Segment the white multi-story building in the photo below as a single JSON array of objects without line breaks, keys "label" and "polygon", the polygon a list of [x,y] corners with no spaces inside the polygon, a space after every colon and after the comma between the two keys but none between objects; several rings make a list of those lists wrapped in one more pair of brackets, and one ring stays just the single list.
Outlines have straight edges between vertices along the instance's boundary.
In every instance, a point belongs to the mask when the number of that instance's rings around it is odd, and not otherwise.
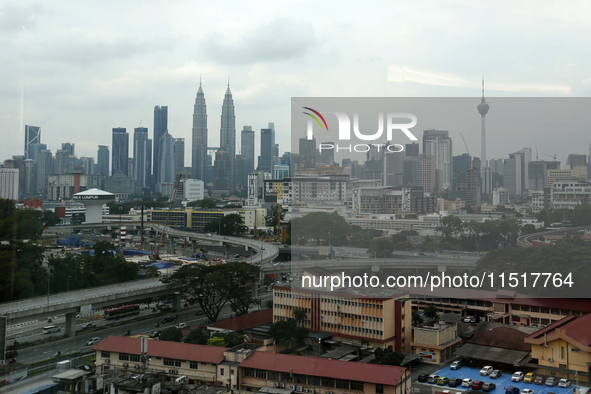
[{"label": "white multi-story building", "polygon": [[264,188],[265,188],[264,181],[272,178],[272,174],[262,171],[256,171],[248,175],[247,196],[246,205],[251,206],[259,205],[259,200],[263,198]]},{"label": "white multi-story building", "polygon": [[502,205],[503,206],[509,204],[509,190],[503,187],[498,187],[493,190],[493,205],[496,206]]},{"label": "white multi-story building", "polygon": [[193,201],[200,200],[204,199],[204,195],[205,191],[204,186],[204,181],[195,179],[185,179],[181,181],[183,188],[183,199],[189,201]]},{"label": "white multi-story building", "polygon": [[395,219],[394,215],[369,215],[360,218],[358,217],[346,219],[350,225],[357,225],[364,229],[374,229],[394,232],[415,230],[420,231],[434,232],[440,224],[440,215],[427,215],[421,216],[417,219]]},{"label": "white multi-story building", "polygon": [[561,180],[554,182],[550,191],[550,209],[552,210],[564,208],[574,209],[576,205],[586,204],[591,202],[591,185],[589,182],[585,182],[578,180],[568,179],[570,180]]},{"label": "white multi-story building", "polygon": [[451,188],[453,175],[452,163],[453,159],[452,141],[447,130],[436,130],[430,129],[432,130],[425,130],[423,134],[423,153],[431,155],[435,157],[435,168],[441,171],[442,179],[442,185],[443,189],[447,189]]},{"label": "white multi-story building", "polygon": [[19,196],[19,169],[15,168],[0,168],[0,198],[12,200],[18,200]]}]

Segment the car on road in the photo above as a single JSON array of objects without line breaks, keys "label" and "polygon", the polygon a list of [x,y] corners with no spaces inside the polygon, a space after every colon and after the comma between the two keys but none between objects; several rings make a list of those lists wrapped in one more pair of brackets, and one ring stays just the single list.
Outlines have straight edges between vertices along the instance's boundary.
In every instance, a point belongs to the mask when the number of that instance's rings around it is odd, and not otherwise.
[{"label": "car on road", "polygon": [[164,304],[166,305],[162,305],[158,308],[162,311],[160,312],[172,311],[173,309],[171,305]]},{"label": "car on road", "polygon": [[162,324],[172,322],[174,321],[174,318],[172,317],[166,317],[161,320],[161,322]]},{"label": "car on road", "polygon": [[524,388],[521,392],[521,394],[534,394],[534,390],[528,388]]},{"label": "car on road", "polygon": [[517,371],[512,375],[511,380],[513,382],[519,382],[523,380],[524,379],[524,375],[523,372]]},{"label": "car on road", "polygon": [[93,323],[87,322],[89,323],[84,323],[81,325],[81,329],[84,329],[97,327],[97,325]]},{"label": "car on road", "polygon": [[100,338],[98,337],[92,337],[94,338],[90,338],[86,343],[86,346],[92,346],[100,342]]},{"label": "car on road", "polygon": [[43,328],[43,334],[49,334],[47,333],[57,332],[61,330],[61,328],[56,326],[46,326],[44,327]]},{"label": "car on road", "polygon": [[520,394],[520,392],[519,388],[512,386],[506,387],[505,394]]},{"label": "car on road", "polygon": [[203,310],[199,310],[197,311],[196,311],[195,315],[197,316],[204,315],[204,311]]},{"label": "car on road", "polygon": [[530,372],[529,372],[525,375],[524,379],[524,383],[533,383],[535,377],[534,373]]},{"label": "car on road", "polygon": [[473,382],[473,380],[469,378],[464,378],[462,382],[462,387],[470,388]]},{"label": "car on road", "polygon": [[462,365],[460,360],[451,363],[450,368],[452,370],[456,370],[460,369]]},{"label": "car on road", "polygon": [[489,392],[496,389],[496,385],[494,383],[490,382],[485,382],[482,387],[482,391],[487,392]]},{"label": "car on road", "polygon": [[493,371],[493,367],[491,366],[486,366],[482,368],[479,373],[480,373],[481,376],[486,376],[490,375]]},{"label": "car on road", "polygon": [[437,379],[437,385],[443,386],[447,384],[449,384],[448,383],[450,379],[446,377],[442,376]]},{"label": "car on road", "polygon": [[429,375],[430,374],[420,374],[418,377],[418,382],[423,382],[423,383],[428,381]]},{"label": "car on road", "polygon": [[484,383],[483,381],[474,381],[471,386],[472,389],[475,390],[479,390],[483,387]]},{"label": "car on road", "polygon": [[178,324],[174,326],[178,329],[182,329],[187,328],[187,324],[185,323],[178,323]]},{"label": "car on road", "polygon": [[435,374],[430,374],[432,375],[429,375],[427,382],[433,384],[435,384],[436,383],[439,376]]},{"label": "car on road", "polygon": [[493,370],[493,371],[489,376],[489,378],[494,379],[496,379],[502,376],[503,373],[502,370]]},{"label": "car on road", "polygon": [[450,387],[456,387],[462,384],[462,379],[454,377],[453,377],[449,380],[448,385]]},{"label": "car on road", "polygon": [[152,332],[149,336],[151,338],[158,338],[161,332],[161,330],[156,330]]},{"label": "car on road", "polygon": [[558,386],[562,388],[566,388],[570,387],[571,383],[571,381],[563,378],[564,379],[560,379],[558,383]]},{"label": "car on road", "polygon": [[535,377],[534,384],[539,385],[545,384],[544,383],[544,376],[540,375],[538,375]]},{"label": "car on road", "polygon": [[553,387],[557,385],[558,381],[559,380],[554,377],[551,376],[546,379],[545,384],[547,386]]}]

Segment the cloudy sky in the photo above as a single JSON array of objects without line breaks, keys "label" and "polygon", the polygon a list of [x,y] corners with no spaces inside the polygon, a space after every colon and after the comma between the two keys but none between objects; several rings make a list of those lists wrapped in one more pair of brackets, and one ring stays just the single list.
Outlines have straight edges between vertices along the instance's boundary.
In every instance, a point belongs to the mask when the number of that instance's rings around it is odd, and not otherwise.
[{"label": "cloudy sky", "polygon": [[[407,2],[397,1],[369,1],[361,2],[288,0],[247,2],[159,1],[45,2],[0,0],[0,128],[4,142],[0,146],[0,160],[23,153],[24,124],[42,126],[42,140],[54,153],[62,142],[75,142],[77,156],[96,156],[97,145],[111,145],[111,128],[147,126],[152,136],[154,105],[169,105],[169,132],[175,137],[186,138],[186,165],[190,165],[190,149],[193,103],[201,75],[208,109],[209,146],[219,146],[221,104],[229,75],[236,108],[237,136],[245,124],[259,130],[274,122],[282,152],[290,149],[290,97],[476,97],[480,97],[480,79],[484,75],[491,107],[488,118],[495,116],[495,97],[589,97],[591,92],[591,3],[554,1],[492,1],[464,0]],[[565,161],[567,153],[588,153],[591,125],[586,129],[534,135],[529,131],[486,130],[498,140],[489,144],[488,158],[502,157],[527,145]],[[465,134],[468,144],[479,150],[479,132]]]}]

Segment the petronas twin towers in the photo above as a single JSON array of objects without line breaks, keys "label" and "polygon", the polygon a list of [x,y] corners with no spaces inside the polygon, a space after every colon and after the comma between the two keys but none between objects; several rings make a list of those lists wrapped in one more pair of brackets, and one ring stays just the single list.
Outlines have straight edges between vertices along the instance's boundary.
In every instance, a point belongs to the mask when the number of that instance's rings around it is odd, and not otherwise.
[{"label": "petronas twin towers", "polygon": [[[194,106],[192,136],[192,178],[207,182],[207,155],[208,137],[206,104],[201,82],[196,97]],[[220,151],[228,151],[228,157],[231,162],[228,167],[230,172],[229,177],[232,190],[234,190],[234,169],[236,138],[235,119],[234,105],[230,88],[228,83],[223,102],[221,118],[220,143]]]}]

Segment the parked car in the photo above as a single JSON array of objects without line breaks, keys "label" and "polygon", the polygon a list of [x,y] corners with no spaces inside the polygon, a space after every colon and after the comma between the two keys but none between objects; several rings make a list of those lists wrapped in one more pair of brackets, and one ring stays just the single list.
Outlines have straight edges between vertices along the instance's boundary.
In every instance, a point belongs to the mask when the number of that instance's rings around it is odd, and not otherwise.
[{"label": "parked car", "polygon": [[559,380],[554,377],[551,376],[546,379],[545,384],[547,386],[553,387],[557,385],[558,381]]},{"label": "parked car", "polygon": [[81,329],[85,329],[90,328],[97,327],[97,325],[93,323],[89,322],[88,323],[84,323],[81,325]]},{"label": "parked car", "polygon": [[427,382],[433,384],[435,384],[436,383],[439,376],[435,374],[430,374],[432,375],[429,375]]},{"label": "parked car", "polygon": [[496,389],[496,385],[494,383],[490,382],[486,382],[482,387],[482,390],[486,392],[489,392]]},{"label": "parked car", "polygon": [[203,310],[200,310],[196,311],[195,315],[198,316],[203,315],[204,313],[204,311]]},{"label": "parked car", "polygon": [[480,371],[480,375],[482,376],[486,376],[490,375],[493,371],[493,367],[491,366],[484,366]]},{"label": "parked car", "polygon": [[100,338],[98,337],[92,337],[94,338],[90,338],[86,343],[86,346],[92,346],[100,342]]},{"label": "parked car", "polygon": [[535,377],[534,373],[530,372],[529,372],[525,375],[524,379],[524,383],[533,383]]},{"label": "parked car", "polygon": [[449,380],[448,385],[450,387],[456,387],[462,384],[462,379],[454,377],[453,377]]},{"label": "parked car", "polygon": [[512,386],[510,386],[506,388],[505,394],[520,394],[520,390],[516,387]]},{"label": "parked car", "polygon": [[463,322],[468,323],[470,323],[472,318],[471,316],[468,316],[464,318]]},{"label": "parked car", "polygon": [[462,365],[460,360],[451,363],[450,368],[452,370],[456,370],[460,369]]},{"label": "parked car", "polygon": [[566,388],[570,387],[571,383],[571,381],[563,378],[564,379],[560,379],[558,383],[558,386],[562,388]]},{"label": "parked car", "polygon": [[158,338],[161,332],[160,330],[155,330],[157,331],[153,331],[149,336],[151,338]]},{"label": "parked car", "polygon": [[185,323],[178,323],[175,327],[178,329],[183,329],[187,327],[187,324]]},{"label": "parked car", "polygon": [[474,318],[473,316],[470,320],[470,323],[479,323],[480,321],[480,317],[476,316]]},{"label": "parked car", "polygon": [[523,380],[524,379],[524,375],[523,372],[517,371],[519,372],[516,372],[512,375],[511,380],[513,382],[519,382]]},{"label": "parked car", "polygon": [[493,370],[493,371],[489,376],[489,378],[494,379],[496,379],[502,376],[503,373],[502,370]]},{"label": "parked car", "polygon": [[418,377],[418,382],[427,382],[428,380],[429,374],[420,374]]},{"label": "parked car", "polygon": [[527,388],[526,388],[521,391],[521,394],[534,394],[534,390]]},{"label": "parked car", "polygon": [[161,322],[162,324],[172,322],[174,321],[174,318],[172,317],[166,317],[161,320]]},{"label": "parked car", "polygon": [[538,385],[542,385],[544,382],[544,376],[540,375],[537,375],[534,381],[534,384]]},{"label": "parked car", "polygon": [[475,390],[479,390],[483,387],[484,383],[483,381],[474,381],[471,386],[472,389]]},{"label": "parked car", "polygon": [[448,383],[450,379],[442,376],[437,379],[437,385],[443,386],[447,384],[449,384]]},{"label": "parked car", "polygon": [[470,388],[473,382],[473,380],[469,378],[464,378],[462,382],[462,387]]}]

